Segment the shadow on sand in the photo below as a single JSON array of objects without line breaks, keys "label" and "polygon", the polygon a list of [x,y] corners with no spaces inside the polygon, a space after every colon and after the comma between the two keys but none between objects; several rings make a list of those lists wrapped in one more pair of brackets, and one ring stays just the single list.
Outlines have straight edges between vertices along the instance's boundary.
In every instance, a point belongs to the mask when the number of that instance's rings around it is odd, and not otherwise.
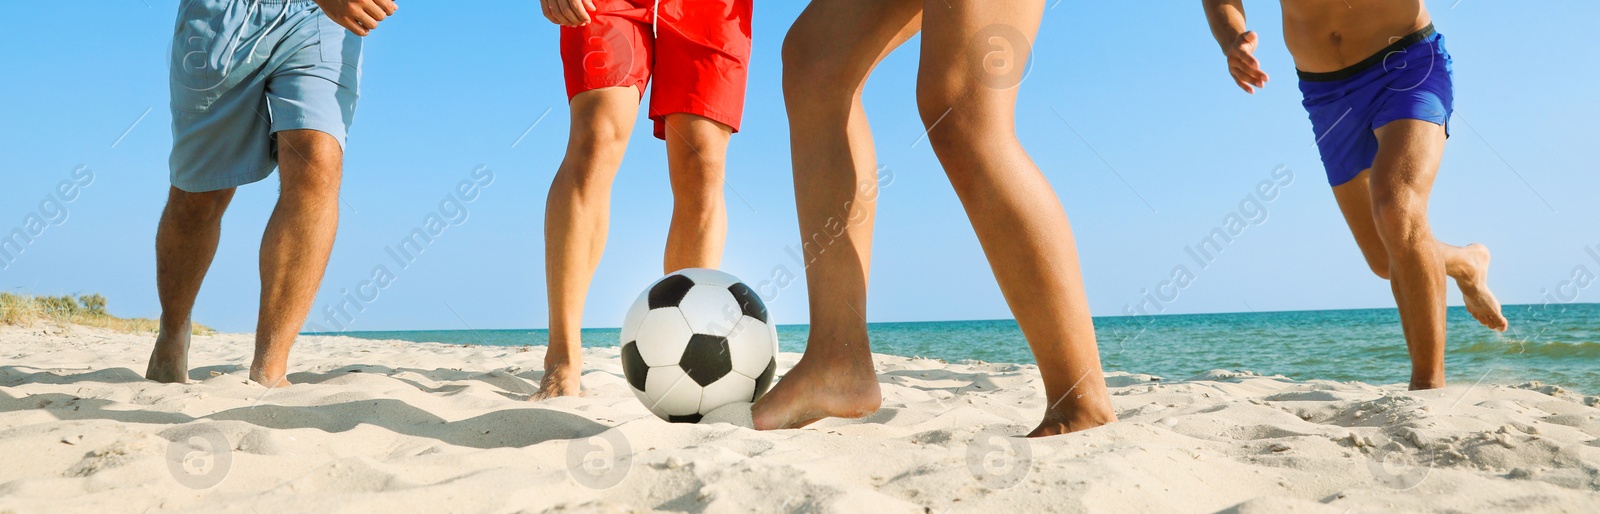
[{"label": "shadow on sand", "polygon": [[[295,406],[268,403],[225,410],[199,417],[178,412],[128,409],[126,403],[96,398],[84,398],[62,393],[32,394],[19,398],[0,391],[0,412],[40,409],[61,420],[86,420],[101,419],[127,423],[176,425],[200,420],[239,421],[270,429],[310,428],[333,433],[347,431],[365,423],[401,434],[434,439],[449,444],[480,449],[525,447],[547,441],[588,438],[609,430],[609,426],[578,415],[536,406],[503,409],[452,422],[399,400],[382,398],[317,405]],[[525,372],[516,376],[505,372],[477,372],[448,369],[431,370],[360,365],[344,367],[324,373],[295,373],[288,378],[298,384],[315,384],[357,372],[389,377],[428,393],[459,389],[459,385],[431,387],[403,376],[412,373],[436,382],[471,380],[483,381],[511,400],[523,400],[527,396],[502,391],[507,386],[528,379],[522,375],[540,376],[543,372]],[[112,368],[65,375],[32,367],[0,366],[0,385],[11,387],[23,384],[127,384],[145,382],[143,376],[127,368]],[[217,366],[216,371],[236,371],[230,366]],[[195,374],[209,377],[209,371],[197,370]]]}]

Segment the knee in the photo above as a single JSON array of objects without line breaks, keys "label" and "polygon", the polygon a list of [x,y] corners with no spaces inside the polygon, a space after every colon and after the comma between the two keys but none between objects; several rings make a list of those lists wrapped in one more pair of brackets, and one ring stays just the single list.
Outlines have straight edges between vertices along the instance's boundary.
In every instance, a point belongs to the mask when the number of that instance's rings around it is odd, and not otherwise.
[{"label": "knee", "polygon": [[567,158],[579,163],[588,163],[592,165],[602,165],[613,162],[620,163],[620,156],[625,150],[630,134],[630,127],[606,117],[592,117],[581,127],[576,127],[570,136]]},{"label": "knee", "polygon": [[197,193],[188,192],[172,187],[166,209],[169,216],[182,221],[193,222],[212,222],[220,220],[236,190],[231,188],[223,190]]},{"label": "knee", "polygon": [[610,185],[626,149],[628,134],[620,125],[600,120],[572,134],[569,142],[567,156],[556,177],[557,184],[565,186],[571,193],[584,198],[609,194]]},{"label": "knee", "polygon": [[1404,245],[1416,242],[1427,236],[1426,211],[1426,201],[1419,195],[1402,192],[1382,192],[1374,191],[1372,205],[1375,223],[1386,244],[1392,246],[1397,244]]},{"label": "knee", "polygon": [[682,172],[707,178],[713,177],[720,181],[721,171],[726,163],[726,153],[728,144],[732,134],[732,128],[717,121],[698,115],[686,113],[675,113],[666,116],[664,122],[667,127],[666,133],[669,155],[674,162],[673,171],[675,177]]},{"label": "knee", "polygon": [[320,132],[307,130],[284,131],[278,134],[278,157],[281,194],[287,195],[329,197],[337,197],[342,179],[342,148],[333,136]]},{"label": "knee", "polygon": [[958,111],[957,106],[978,100],[969,96],[966,87],[953,77],[924,75],[918,78],[916,96],[918,111],[925,129],[937,126],[942,126]]},{"label": "knee", "polygon": [[918,108],[928,142],[942,161],[958,164],[988,148],[1016,140],[1010,112],[998,105],[994,105],[959,81],[949,82],[919,81],[917,94]]}]

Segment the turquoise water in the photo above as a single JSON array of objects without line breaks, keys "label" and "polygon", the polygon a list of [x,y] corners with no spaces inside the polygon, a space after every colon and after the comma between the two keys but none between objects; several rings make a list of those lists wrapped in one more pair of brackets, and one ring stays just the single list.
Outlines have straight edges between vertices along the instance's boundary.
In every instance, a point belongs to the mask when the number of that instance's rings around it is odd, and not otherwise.
[{"label": "turquoise water", "polygon": [[[1409,364],[1397,312],[1391,309],[1246,313],[1095,318],[1095,324],[1105,368],[1181,379],[1209,369],[1247,370],[1302,379],[1356,380],[1381,384],[1409,381]],[[1447,378],[1454,383],[1517,383],[1539,380],[1589,394],[1600,394],[1600,304],[1505,306],[1512,330],[1502,335],[1480,327],[1461,307],[1448,310]],[[1013,320],[877,323],[869,325],[873,352],[907,356],[920,356],[953,361],[972,359],[993,362],[1035,362],[1022,336]],[[364,338],[502,346],[545,345],[548,337],[545,330],[464,330],[452,331],[350,332],[342,335]],[[779,326],[780,348],[791,353],[803,351],[808,327],[803,325]],[[591,346],[616,346],[618,329],[585,329],[584,342]]]}]

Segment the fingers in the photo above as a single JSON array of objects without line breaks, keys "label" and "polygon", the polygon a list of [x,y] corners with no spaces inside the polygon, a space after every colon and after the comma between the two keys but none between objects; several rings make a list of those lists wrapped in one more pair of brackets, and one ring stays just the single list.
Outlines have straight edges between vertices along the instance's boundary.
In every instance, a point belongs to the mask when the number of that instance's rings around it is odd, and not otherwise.
[{"label": "fingers", "polygon": [[[366,14],[375,24],[380,23],[387,18],[388,13],[384,8],[379,6],[375,0],[370,0],[361,7],[362,12]],[[377,28],[374,24],[373,28]]]},{"label": "fingers", "polygon": [[559,24],[566,26],[578,26],[578,19],[570,1],[566,0],[547,0],[553,14]]},{"label": "fingers", "polygon": [[578,25],[585,25],[590,22],[589,11],[587,7],[588,2],[585,0],[569,0],[570,8]]},{"label": "fingers", "polygon": [[375,0],[375,4],[381,9],[382,9],[385,16],[392,16],[398,9],[398,5],[392,0]]},{"label": "fingers", "polygon": [[541,10],[547,20],[560,25],[576,27],[586,25],[591,21],[589,12],[595,10],[593,0],[541,0]]},{"label": "fingers", "polygon": [[1228,54],[1230,71],[1236,77],[1259,88],[1264,87],[1269,78],[1261,68],[1260,62],[1250,52],[1248,45],[1241,45]]},{"label": "fingers", "polygon": [[1235,62],[1230,62],[1230,73],[1237,79],[1253,85],[1258,88],[1264,88],[1269,77],[1258,67]]},{"label": "fingers", "polygon": [[371,32],[353,17],[349,16],[343,17],[334,19],[334,21],[354,34],[358,36],[365,37]]},{"label": "fingers", "polygon": [[378,26],[378,22],[369,14],[364,10],[353,10],[349,15],[350,19],[358,24],[363,29],[356,34],[363,37],[367,35]]},{"label": "fingers", "polygon": [[1232,48],[1226,52],[1229,65],[1229,71],[1238,86],[1247,93],[1253,94],[1256,89],[1263,88],[1269,79],[1268,75],[1261,69],[1260,63],[1252,54],[1258,44],[1258,37],[1254,31],[1248,31],[1239,35]]},{"label": "fingers", "polygon": [[1243,79],[1236,70],[1233,74],[1233,78],[1237,86],[1248,94],[1254,94],[1255,89],[1250,83]]},{"label": "fingers", "polygon": [[1240,49],[1235,52],[1233,56],[1237,61],[1237,65],[1249,70],[1260,71],[1260,62],[1247,50]]},{"label": "fingers", "polygon": [[549,21],[559,25],[563,25],[562,21],[558,19],[555,15],[551,5],[551,0],[540,0],[540,13]]}]

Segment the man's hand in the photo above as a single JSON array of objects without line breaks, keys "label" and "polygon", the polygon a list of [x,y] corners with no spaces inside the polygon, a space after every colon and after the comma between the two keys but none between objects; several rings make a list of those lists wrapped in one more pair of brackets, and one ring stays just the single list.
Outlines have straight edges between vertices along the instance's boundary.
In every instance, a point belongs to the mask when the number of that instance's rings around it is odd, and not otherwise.
[{"label": "man's hand", "polygon": [[591,21],[589,12],[595,10],[593,0],[540,0],[542,14],[550,21],[559,25],[574,27],[586,25]]},{"label": "man's hand", "polygon": [[359,36],[367,36],[373,30],[377,28],[379,22],[394,14],[398,8],[397,4],[392,0],[315,0],[328,18]]},{"label": "man's hand", "polygon": [[1230,73],[1238,86],[1247,93],[1253,94],[1257,88],[1263,88],[1268,80],[1267,74],[1261,70],[1259,62],[1252,54],[1258,45],[1258,36],[1252,31],[1247,31],[1240,34],[1233,43],[1225,47],[1224,51],[1227,57]]}]

